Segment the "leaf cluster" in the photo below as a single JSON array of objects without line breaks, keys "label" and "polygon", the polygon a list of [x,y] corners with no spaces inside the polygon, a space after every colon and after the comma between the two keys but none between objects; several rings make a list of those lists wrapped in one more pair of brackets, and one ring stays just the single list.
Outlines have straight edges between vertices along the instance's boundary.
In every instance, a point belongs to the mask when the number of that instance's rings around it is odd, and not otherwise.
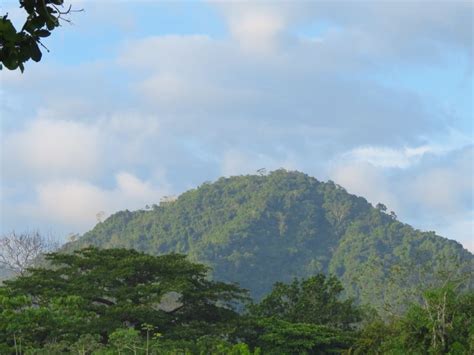
[{"label": "leaf cluster", "polygon": [[63,16],[71,13],[71,6],[66,10],[62,9],[64,0],[19,0],[20,7],[26,12],[26,19],[21,29],[17,30],[6,13],[0,19],[0,69],[4,66],[10,70],[15,70],[19,68],[23,73],[24,69],[24,63],[31,59],[36,62],[40,61],[42,57],[40,46],[44,47],[41,41],[44,38],[49,36],[54,29],[60,25],[60,20],[71,21]]}]

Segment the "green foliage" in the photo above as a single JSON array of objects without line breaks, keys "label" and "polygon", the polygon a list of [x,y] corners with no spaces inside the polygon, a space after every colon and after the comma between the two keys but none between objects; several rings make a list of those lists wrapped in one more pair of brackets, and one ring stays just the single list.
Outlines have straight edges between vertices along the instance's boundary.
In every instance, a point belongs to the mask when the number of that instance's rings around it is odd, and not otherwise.
[{"label": "green foliage", "polygon": [[36,62],[40,61],[42,57],[42,53],[39,47],[41,45],[41,39],[50,36],[52,30],[60,25],[60,19],[68,21],[62,17],[70,12],[71,8],[65,11],[61,10],[63,4],[63,0],[19,0],[19,5],[26,13],[26,19],[20,31],[16,30],[12,22],[8,18],[8,14],[3,15],[0,19],[0,63],[0,70],[3,64],[9,70],[15,70],[19,68],[23,73],[24,69],[24,63],[31,59]]},{"label": "green foliage", "polygon": [[328,327],[302,323],[292,323],[274,319],[269,319],[260,322],[264,329],[263,334],[258,338],[265,353],[278,354],[323,354],[341,352],[349,347],[353,339],[345,333]]},{"label": "green foliage", "polygon": [[[194,339],[211,334],[224,334],[238,314],[232,309],[237,303],[246,299],[245,292],[236,286],[207,280],[207,267],[187,261],[183,255],[173,254],[156,257],[130,250],[121,249],[99,250],[92,247],[69,254],[50,253],[46,258],[52,267],[31,269],[29,274],[5,282],[5,286],[0,288],[0,343],[13,347],[14,337],[20,337],[25,345],[42,346],[63,340],[70,343],[81,335],[99,335],[102,342],[110,338],[114,344],[121,344],[119,340],[125,337],[128,342],[133,331],[148,336],[151,331],[157,330],[169,339]],[[125,331],[121,330],[124,326],[129,329]]]},{"label": "green foliage", "polygon": [[321,354],[339,352],[349,349],[353,342],[355,333],[350,329],[361,320],[361,312],[352,304],[352,300],[340,300],[340,294],[343,289],[339,281],[334,276],[326,277],[322,273],[305,280],[295,279],[291,284],[276,283],[270,293],[258,304],[250,305],[248,314],[240,325],[240,329],[246,329],[239,332],[238,336],[251,345],[261,347],[264,353],[277,354],[283,353],[294,354]]},{"label": "green foliage", "polygon": [[[394,344],[393,340],[396,333],[392,326],[387,324],[381,319],[377,318],[372,320],[365,325],[359,335],[354,345],[354,354],[358,355],[361,354],[378,354],[382,353],[389,348],[392,353],[397,353],[402,354],[399,344]],[[390,346],[387,346],[386,342],[391,342]]]},{"label": "green foliage", "polygon": [[92,245],[105,248],[120,247],[132,248],[157,255],[172,252],[187,253],[191,260],[201,262],[213,268],[212,277],[217,280],[237,282],[243,287],[250,290],[253,297],[257,299],[268,293],[275,282],[291,282],[295,277],[307,278],[321,272],[330,273],[340,278],[347,296],[352,297],[359,303],[371,304],[383,311],[386,303],[401,299],[400,291],[419,284],[420,280],[414,277],[395,280],[393,268],[400,267],[414,270],[435,268],[444,260],[454,259],[472,268],[473,256],[458,243],[438,236],[431,232],[421,232],[396,220],[381,209],[374,208],[365,199],[348,194],[343,188],[331,182],[324,183],[301,173],[278,170],[265,176],[257,175],[222,178],[212,184],[208,183],[184,193],[175,202],[171,199],[154,206],[152,210],[124,211],[116,213],[75,242],[68,245],[66,250]]},{"label": "green foliage", "polygon": [[[89,334],[82,334],[77,341],[70,346],[71,351],[80,355],[84,355],[99,351],[104,348],[100,341],[100,336],[96,334],[95,335]],[[111,336],[114,334],[113,332]]]},{"label": "green foliage", "polygon": [[344,288],[336,277],[332,276],[326,277],[322,273],[304,280],[295,279],[291,284],[276,283],[272,291],[258,304],[251,307],[251,313],[259,317],[276,317],[283,320],[294,323],[304,323],[330,326],[335,328],[348,329],[353,325],[361,320],[360,311],[354,307],[352,300],[341,301],[339,297]]},{"label": "green foliage", "polygon": [[112,347],[120,354],[124,352],[131,351],[135,353],[139,350],[141,341],[142,341],[139,331],[135,329],[131,328],[121,328],[123,329],[118,329],[111,333],[109,337],[109,342]]},{"label": "green foliage", "polygon": [[458,294],[453,286],[449,284],[441,288],[424,291],[422,304],[412,304],[405,317],[399,324],[401,341],[405,349],[414,349],[418,348],[423,352],[438,354],[448,353],[453,346],[458,350],[462,349],[464,353],[468,353],[470,348],[469,337],[472,336],[474,329],[474,293],[462,295]]},{"label": "green foliage", "polygon": [[380,319],[375,319],[365,325],[353,348],[355,354],[378,354],[382,353],[395,354],[471,354],[474,350],[474,292],[461,292],[459,283],[448,282],[441,287],[428,289],[423,292],[419,301],[410,304],[406,313],[401,316],[395,316],[384,322]]},{"label": "green foliage", "polygon": [[38,342],[45,344],[52,339],[71,341],[76,338],[77,330],[81,329],[83,333],[87,328],[91,313],[84,309],[82,300],[78,297],[73,295],[52,297],[48,303],[41,305],[37,303],[35,298],[29,295],[21,294],[17,294],[8,288],[0,287],[0,342],[6,350],[13,347],[15,342],[18,344],[21,343],[24,348],[35,346]]},{"label": "green foliage", "polygon": [[131,250],[87,248],[70,254],[51,253],[46,256],[51,268],[30,269],[28,274],[6,282],[0,289],[0,354],[39,354],[45,355],[69,353],[105,355],[120,354],[231,354],[235,355],[288,354],[465,354],[474,352],[474,294],[464,287],[471,279],[470,273],[459,277],[451,270],[439,273],[439,287],[431,287],[420,291],[405,313],[382,318],[372,311],[362,311],[349,299],[342,299],[343,288],[337,277],[318,274],[305,280],[296,279],[288,284],[276,283],[272,291],[258,303],[250,306],[246,312],[239,314],[232,308],[236,303],[247,300],[245,293],[237,286],[207,280],[207,267],[187,261],[183,255],[173,254],[155,257]]}]

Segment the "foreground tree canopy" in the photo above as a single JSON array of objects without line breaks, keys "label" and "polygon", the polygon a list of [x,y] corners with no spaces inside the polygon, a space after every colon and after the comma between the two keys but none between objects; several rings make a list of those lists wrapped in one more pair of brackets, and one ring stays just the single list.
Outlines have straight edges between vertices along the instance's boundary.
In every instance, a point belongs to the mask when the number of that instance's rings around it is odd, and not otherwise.
[{"label": "foreground tree canopy", "polygon": [[231,346],[221,339],[226,334],[230,334],[238,316],[235,307],[247,300],[246,292],[235,285],[211,281],[207,277],[208,267],[187,261],[184,255],[173,254],[155,257],[132,250],[121,249],[101,250],[94,248],[88,248],[69,254],[52,253],[45,256],[50,267],[30,268],[28,274],[6,282],[0,289],[0,353],[37,352],[55,353],[103,351],[120,352],[142,349],[165,349],[169,347],[201,348],[226,347]]},{"label": "foreground tree canopy", "polygon": [[21,29],[17,30],[6,14],[0,17],[0,70],[4,66],[8,69],[13,70],[20,69],[23,73],[24,69],[24,63],[31,59],[37,62],[41,60],[42,56],[42,52],[39,46],[43,46],[40,39],[50,36],[51,32],[60,25],[61,20],[69,22],[69,20],[63,17],[71,12],[71,7],[64,9],[63,6],[64,0],[19,0],[19,5],[25,12],[26,19]]},{"label": "foreground tree canopy", "polygon": [[215,329],[236,318],[237,314],[233,309],[234,303],[245,300],[245,292],[236,286],[207,280],[206,276],[207,270],[205,266],[187,261],[183,255],[172,254],[156,257],[126,249],[102,250],[89,248],[70,254],[50,253],[46,258],[51,264],[51,268],[43,268],[31,269],[30,274],[4,283],[8,286],[2,289],[3,299],[13,306],[26,307],[23,318],[11,313],[12,319],[3,319],[2,325],[7,339],[13,340],[13,336],[22,337],[24,342],[45,344],[53,339],[72,341],[76,334],[88,333],[100,336],[102,340],[108,339],[113,331],[125,325],[137,329],[146,323],[166,334],[171,338],[183,338],[191,331],[194,337],[213,333]]},{"label": "foreground tree canopy", "polygon": [[48,267],[28,268],[28,273],[6,282],[0,288],[0,354],[33,354],[236,354],[325,354],[344,353],[367,354],[394,353],[467,354],[473,351],[473,330],[474,298],[472,293],[460,291],[465,279],[449,279],[440,287],[426,290],[418,295],[419,301],[408,305],[408,311],[393,318],[382,319],[373,312],[363,311],[350,300],[341,298],[343,289],[339,280],[332,276],[318,274],[305,280],[295,280],[288,284],[276,283],[270,293],[257,304],[248,304],[247,293],[236,285],[208,280],[208,267],[188,261],[184,255],[176,254],[153,256],[127,249],[98,249],[89,247],[70,254],[52,253],[47,255]]}]

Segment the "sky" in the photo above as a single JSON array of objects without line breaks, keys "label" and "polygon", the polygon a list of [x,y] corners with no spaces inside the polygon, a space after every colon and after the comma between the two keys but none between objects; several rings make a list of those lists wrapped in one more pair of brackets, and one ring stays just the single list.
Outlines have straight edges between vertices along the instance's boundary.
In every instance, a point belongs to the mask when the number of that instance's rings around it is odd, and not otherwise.
[{"label": "sky", "polygon": [[[63,240],[73,233],[84,233],[96,224],[98,212],[104,217],[123,209],[136,210],[223,176],[254,174],[258,168],[300,170],[323,181],[334,180],[349,192],[366,198],[371,204],[384,203],[402,221],[459,242],[474,252],[474,129],[473,100],[474,10],[472,1],[258,1],[237,2],[179,1],[65,1],[84,11],[71,14],[72,24],[65,23],[43,42],[49,49],[40,63],[28,62],[24,73],[0,71],[0,199],[1,233],[36,229]],[[1,12],[7,12],[17,26],[25,20],[16,0],[3,0]]]}]

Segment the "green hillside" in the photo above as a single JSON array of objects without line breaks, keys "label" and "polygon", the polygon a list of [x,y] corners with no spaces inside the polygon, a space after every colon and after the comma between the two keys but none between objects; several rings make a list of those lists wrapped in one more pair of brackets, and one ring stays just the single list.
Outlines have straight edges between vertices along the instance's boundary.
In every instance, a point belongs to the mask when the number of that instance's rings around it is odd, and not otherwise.
[{"label": "green hillside", "polygon": [[[76,241],[67,245],[66,250],[91,245],[107,248],[120,247],[132,248],[152,254],[175,252],[188,254],[191,260],[205,263],[213,267],[213,277],[218,280],[237,282],[243,287],[251,290],[253,296],[259,298],[268,292],[275,281],[289,282],[295,277],[308,277],[320,271],[337,275],[343,282],[347,294],[364,303],[369,302],[376,305],[398,298],[400,289],[406,290],[432,277],[433,270],[447,267],[458,268],[460,263],[469,268],[473,265],[474,256],[456,242],[438,236],[433,232],[422,232],[400,222],[381,208],[375,208],[363,198],[352,195],[332,182],[321,182],[303,173],[278,170],[264,176],[255,175],[222,178],[213,183],[206,183],[195,189],[185,192],[177,200],[154,205],[150,210],[122,211],[113,215]],[[410,279],[404,278],[404,270],[410,270]]]}]

